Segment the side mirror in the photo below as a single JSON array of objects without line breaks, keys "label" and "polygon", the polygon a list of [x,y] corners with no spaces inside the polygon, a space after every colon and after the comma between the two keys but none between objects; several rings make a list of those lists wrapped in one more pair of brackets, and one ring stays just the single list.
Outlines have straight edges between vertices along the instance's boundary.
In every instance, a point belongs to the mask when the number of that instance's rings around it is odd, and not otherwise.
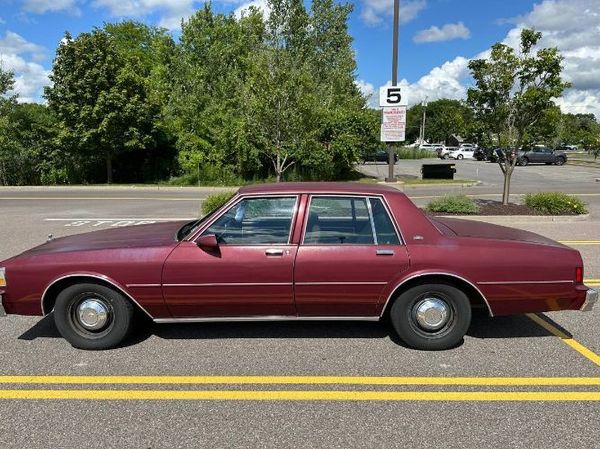
[{"label": "side mirror", "polygon": [[206,234],[208,235],[203,235],[198,238],[196,242],[197,246],[202,249],[208,251],[213,252],[218,251],[219,247],[218,241],[216,235],[212,234]]}]

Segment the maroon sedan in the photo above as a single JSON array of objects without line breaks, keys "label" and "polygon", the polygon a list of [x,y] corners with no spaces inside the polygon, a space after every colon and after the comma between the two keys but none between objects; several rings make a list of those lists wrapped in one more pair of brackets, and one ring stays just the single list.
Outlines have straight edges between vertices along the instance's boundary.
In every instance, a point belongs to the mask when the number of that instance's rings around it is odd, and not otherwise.
[{"label": "maroon sedan", "polygon": [[87,349],[103,349],[116,346],[128,335],[136,312],[145,314],[157,323],[281,320],[379,320],[387,316],[406,345],[421,349],[445,349],[460,343],[469,326],[473,309],[482,309],[491,316],[568,309],[590,310],[599,293],[583,285],[583,263],[578,251],[527,231],[470,221],[426,216],[403,193],[388,187],[341,183],[285,183],[244,187],[222,208],[196,222],[152,224],[100,231],[55,239],[0,263],[0,313],[31,315],[53,314],[58,330],[74,346]]}]

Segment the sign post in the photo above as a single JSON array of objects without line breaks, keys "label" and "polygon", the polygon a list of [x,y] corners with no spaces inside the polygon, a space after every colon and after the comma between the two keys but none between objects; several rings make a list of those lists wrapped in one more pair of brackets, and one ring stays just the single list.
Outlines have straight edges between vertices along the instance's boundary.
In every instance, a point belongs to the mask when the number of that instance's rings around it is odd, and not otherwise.
[{"label": "sign post", "polygon": [[[392,61],[392,86],[386,88],[386,102],[389,102],[391,96],[392,101],[398,100],[396,104],[381,105],[381,90],[380,93],[380,106],[384,106],[384,112],[386,106],[404,106],[404,111],[406,111],[406,104],[402,105],[402,94],[398,85],[397,79],[398,61],[398,45],[399,23],[399,0],[394,0],[393,19],[393,38]],[[395,182],[394,173],[394,149],[391,142],[388,147],[388,177],[384,180],[387,182]],[[404,141],[404,136],[405,118],[401,134],[397,132],[396,137],[402,137],[402,140],[384,140],[383,137],[388,137],[388,133],[384,135],[384,122],[382,118],[382,123],[381,140],[387,142]]]}]

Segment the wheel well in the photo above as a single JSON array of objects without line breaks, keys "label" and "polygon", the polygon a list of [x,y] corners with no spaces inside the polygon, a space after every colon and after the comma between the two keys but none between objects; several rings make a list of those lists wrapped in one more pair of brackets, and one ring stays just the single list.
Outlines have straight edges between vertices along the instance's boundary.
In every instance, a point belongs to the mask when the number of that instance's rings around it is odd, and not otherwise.
[{"label": "wheel well", "polygon": [[81,275],[63,278],[57,281],[46,290],[42,299],[42,311],[44,316],[51,312],[54,308],[55,303],[58,296],[63,290],[73,285],[84,283],[101,285],[116,291],[123,295],[128,301],[132,303],[135,308],[140,308],[135,301],[132,301],[129,295],[120,288],[112,283],[99,278]]},{"label": "wheel well", "polygon": [[419,285],[440,283],[450,285],[460,290],[466,294],[473,310],[482,310],[489,315],[491,315],[491,311],[486,301],[480,291],[468,282],[460,278],[451,275],[435,274],[420,276],[410,279],[399,286],[392,293],[384,311],[384,316],[388,315],[392,304],[396,298],[404,292],[413,287]]}]

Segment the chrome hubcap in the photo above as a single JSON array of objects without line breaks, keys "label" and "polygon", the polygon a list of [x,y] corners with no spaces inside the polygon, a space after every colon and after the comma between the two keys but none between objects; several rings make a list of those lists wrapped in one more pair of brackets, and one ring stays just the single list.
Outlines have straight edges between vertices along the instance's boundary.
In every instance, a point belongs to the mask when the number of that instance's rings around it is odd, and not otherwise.
[{"label": "chrome hubcap", "polygon": [[93,331],[102,329],[107,324],[109,317],[109,310],[106,304],[100,300],[96,299],[85,299],[77,308],[77,317],[81,325],[85,328]]},{"label": "chrome hubcap", "polygon": [[415,305],[415,315],[418,325],[423,329],[429,331],[435,331],[440,329],[447,324],[450,316],[450,308],[446,302],[438,298],[430,297],[422,300]]}]

